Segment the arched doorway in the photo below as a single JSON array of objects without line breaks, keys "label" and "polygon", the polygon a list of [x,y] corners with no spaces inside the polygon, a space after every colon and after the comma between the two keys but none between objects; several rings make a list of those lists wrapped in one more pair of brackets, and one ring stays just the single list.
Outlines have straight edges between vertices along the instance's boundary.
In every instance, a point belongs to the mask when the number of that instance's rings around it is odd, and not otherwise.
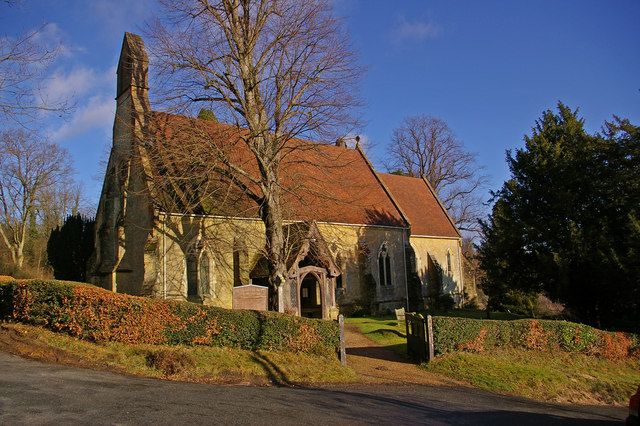
[{"label": "arched doorway", "polygon": [[323,298],[321,286],[317,276],[313,273],[309,273],[304,276],[300,286],[300,313],[302,317],[317,318],[323,318],[322,300]]}]

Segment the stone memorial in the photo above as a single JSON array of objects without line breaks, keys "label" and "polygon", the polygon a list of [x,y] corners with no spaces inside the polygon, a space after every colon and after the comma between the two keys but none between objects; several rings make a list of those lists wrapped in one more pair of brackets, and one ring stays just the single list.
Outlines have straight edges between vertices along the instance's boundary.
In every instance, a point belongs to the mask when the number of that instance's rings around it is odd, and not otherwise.
[{"label": "stone memorial", "polygon": [[263,311],[268,311],[268,287],[250,284],[234,287],[233,290],[233,294],[232,305],[233,309],[241,309]]}]

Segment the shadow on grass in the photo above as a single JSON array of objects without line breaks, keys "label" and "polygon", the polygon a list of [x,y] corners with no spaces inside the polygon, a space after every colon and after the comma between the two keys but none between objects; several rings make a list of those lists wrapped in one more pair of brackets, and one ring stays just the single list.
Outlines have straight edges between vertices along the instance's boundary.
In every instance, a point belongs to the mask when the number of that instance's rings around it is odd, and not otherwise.
[{"label": "shadow on grass", "polygon": [[292,386],[293,384],[289,379],[285,373],[273,362],[266,356],[260,353],[254,352],[251,356],[254,361],[261,365],[261,366],[267,374],[268,377],[271,382],[278,386]]},{"label": "shadow on grass", "polygon": [[376,359],[406,363],[413,363],[406,355],[406,344],[402,344],[398,344],[381,347],[372,346],[366,347],[352,347],[346,349],[347,357],[347,361],[349,355],[352,355]]},{"label": "shadow on grass", "polygon": [[379,329],[373,330],[365,334],[368,334],[366,335],[374,334],[378,334],[383,336],[385,335],[392,334],[404,339],[405,337],[406,339],[406,334],[394,329],[380,328]]}]

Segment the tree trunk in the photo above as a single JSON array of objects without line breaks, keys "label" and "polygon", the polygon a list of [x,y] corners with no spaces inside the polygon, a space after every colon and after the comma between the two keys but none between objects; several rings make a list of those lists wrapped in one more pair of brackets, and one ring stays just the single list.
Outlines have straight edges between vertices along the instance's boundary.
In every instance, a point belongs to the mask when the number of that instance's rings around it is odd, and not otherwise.
[{"label": "tree trunk", "polygon": [[269,275],[269,284],[276,296],[275,301],[270,308],[284,313],[284,302],[281,287],[285,283],[286,267],[284,256],[284,236],[282,207],[280,203],[280,198],[279,189],[276,181],[272,181],[264,192],[264,201],[261,207],[261,218],[265,226],[266,243],[265,248],[268,261]]},{"label": "tree trunk", "polygon": [[19,250],[16,256],[16,265],[18,269],[22,269],[24,261],[24,256],[21,250]]}]

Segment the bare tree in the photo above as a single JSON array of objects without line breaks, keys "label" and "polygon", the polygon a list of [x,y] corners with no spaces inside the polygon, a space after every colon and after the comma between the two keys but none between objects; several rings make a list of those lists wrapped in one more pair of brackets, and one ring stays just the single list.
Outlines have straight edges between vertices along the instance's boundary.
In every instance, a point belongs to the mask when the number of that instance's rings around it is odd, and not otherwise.
[{"label": "bare tree", "polygon": [[[351,109],[358,103],[352,91],[359,72],[339,22],[333,17],[330,0],[311,0],[303,2],[291,0],[166,0],[164,4],[169,18],[155,23],[149,31],[154,43],[152,50],[159,68],[159,86],[166,90],[160,97],[173,107],[194,113],[204,105],[215,111],[217,117],[243,131],[235,132],[235,137],[251,154],[252,160],[234,158],[233,145],[212,147],[208,152],[209,162],[189,166],[179,159],[181,152],[171,154],[172,162],[181,164],[182,170],[194,170],[198,182],[226,180],[254,203],[265,226],[266,252],[270,285],[276,290],[285,281],[285,239],[283,221],[282,189],[280,175],[283,158],[302,145],[292,143],[294,138],[321,139],[347,133]],[[201,184],[198,198],[208,196],[220,186]]]},{"label": "bare tree", "polygon": [[24,249],[27,238],[27,231],[30,223],[34,221],[42,196],[56,186],[64,183],[68,180],[71,173],[67,151],[55,144],[49,143],[24,130],[20,129],[0,132],[0,208],[0,236],[5,246],[9,250],[14,267],[22,268],[24,260]]},{"label": "bare tree", "polygon": [[487,182],[487,178],[482,167],[477,164],[476,154],[466,150],[463,145],[454,135],[452,131],[444,120],[426,115],[418,115],[406,118],[400,127],[394,130],[392,141],[388,148],[389,162],[385,165],[389,171],[402,173],[410,176],[426,178],[435,190],[447,210],[461,230],[474,232],[478,231],[478,220],[484,212],[484,205],[481,195]]},{"label": "bare tree", "polygon": [[60,46],[54,45],[43,37],[47,24],[16,37],[0,36],[0,118],[24,124],[26,120],[31,119],[39,112],[51,112],[62,113],[67,111],[70,106],[67,99],[52,99],[48,97],[42,87],[45,82],[47,68],[57,57],[60,51]]}]

